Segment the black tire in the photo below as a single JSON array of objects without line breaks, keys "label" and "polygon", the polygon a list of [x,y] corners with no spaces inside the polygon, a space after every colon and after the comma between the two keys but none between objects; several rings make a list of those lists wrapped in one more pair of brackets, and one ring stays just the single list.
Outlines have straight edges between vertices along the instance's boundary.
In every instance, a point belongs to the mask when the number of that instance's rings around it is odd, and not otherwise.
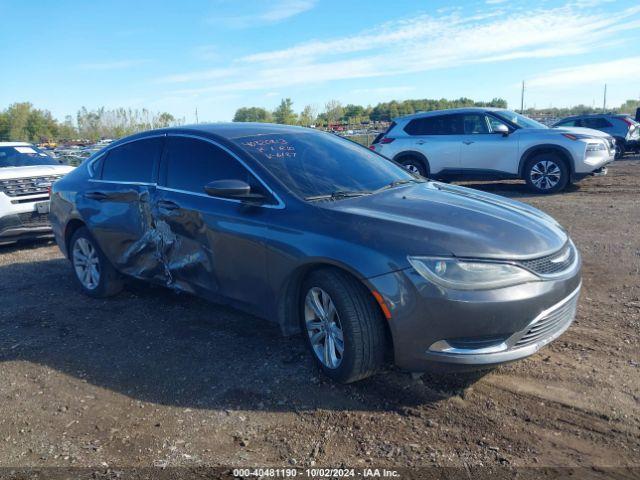
[{"label": "black tire", "polygon": [[420,175],[423,177],[427,178],[429,174],[429,171],[424,161],[417,157],[413,156],[406,156],[399,159],[398,161],[403,167],[412,172]]},{"label": "black tire", "polygon": [[[342,383],[349,383],[366,378],[378,372],[385,362],[388,346],[387,334],[380,309],[372,295],[361,283],[346,273],[333,269],[323,269],[312,272],[305,280],[301,290],[300,310],[303,336],[316,363],[325,374],[333,380]],[[313,348],[305,320],[305,299],[312,288],[320,288],[329,295],[336,309],[343,335],[344,351],[339,365],[335,368],[329,368],[320,360]]]},{"label": "black tire", "polygon": [[616,137],[615,154],[615,159],[622,159],[624,156],[626,152],[626,143],[623,139],[617,138]]},{"label": "black tire", "polygon": [[[113,296],[119,293],[123,288],[124,283],[120,275],[114,268],[102,252],[86,227],[80,227],[73,235],[69,243],[69,257],[73,270],[74,277],[81,290],[87,295],[96,298],[104,298]],[[97,269],[99,273],[99,279],[94,286],[87,286],[86,282],[82,281],[76,267],[75,250],[76,245],[81,240],[88,243],[94,250],[97,257]]]},{"label": "black tire", "polygon": [[[530,190],[536,193],[547,194],[556,193],[564,189],[569,182],[570,173],[565,162],[557,155],[553,153],[542,153],[534,156],[526,162],[523,173],[526,182]],[[541,170],[544,173],[549,172],[549,175],[540,175]],[[553,185],[550,184],[557,179],[557,183]],[[559,178],[554,175],[557,172],[559,173]]]}]

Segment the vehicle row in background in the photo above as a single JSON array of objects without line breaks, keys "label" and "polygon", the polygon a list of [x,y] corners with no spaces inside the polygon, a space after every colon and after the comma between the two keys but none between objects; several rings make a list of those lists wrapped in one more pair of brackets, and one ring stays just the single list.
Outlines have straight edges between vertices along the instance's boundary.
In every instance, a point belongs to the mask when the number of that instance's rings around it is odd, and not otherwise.
[{"label": "vehicle row in background", "polygon": [[640,152],[640,124],[633,118],[629,115],[625,114],[600,114],[578,115],[565,118],[557,122],[553,126],[554,128],[581,127],[601,131],[615,138],[616,142],[616,159],[620,159],[628,151]]},{"label": "vehicle row in background", "polygon": [[420,113],[396,119],[385,132],[376,138],[370,148],[386,157],[394,160],[414,172],[426,177],[453,179],[524,179],[532,190],[538,193],[554,193],[562,190],[569,184],[590,175],[606,174],[606,165],[615,159],[615,140],[609,135],[589,129],[562,129],[550,128],[527,117],[505,109],[489,108],[462,108]]},{"label": "vehicle row in background", "polygon": [[14,242],[18,240],[29,238],[38,238],[52,235],[48,216],[51,184],[73,169],[72,166],[61,164],[38,148],[28,143],[20,142],[0,142],[0,245]]}]

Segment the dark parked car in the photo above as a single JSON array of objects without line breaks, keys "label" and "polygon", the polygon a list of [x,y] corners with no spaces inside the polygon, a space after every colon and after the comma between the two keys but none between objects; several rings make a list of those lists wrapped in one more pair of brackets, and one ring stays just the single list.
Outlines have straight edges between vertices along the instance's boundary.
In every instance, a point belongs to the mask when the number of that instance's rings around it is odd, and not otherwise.
[{"label": "dark parked car", "polygon": [[640,149],[640,124],[628,114],[586,114],[567,117],[555,123],[553,127],[565,128],[568,127],[582,127],[601,131],[615,138],[616,159],[622,158],[627,151],[634,151],[638,152]]},{"label": "dark parked car", "polygon": [[330,134],[302,128],[264,124],[232,124],[185,127],[145,132],[114,143],[53,185],[51,216],[57,243],[70,260],[79,284],[86,294],[100,298],[118,293],[127,275],[234,305],[278,323],[284,335],[302,331],[314,357],[326,374],[337,381],[350,382],[373,374],[388,357],[407,370],[483,368],[529,356],[566,330],[574,318],[580,287],[580,257],[565,230],[546,214],[520,203],[477,191],[426,180],[360,145]]}]

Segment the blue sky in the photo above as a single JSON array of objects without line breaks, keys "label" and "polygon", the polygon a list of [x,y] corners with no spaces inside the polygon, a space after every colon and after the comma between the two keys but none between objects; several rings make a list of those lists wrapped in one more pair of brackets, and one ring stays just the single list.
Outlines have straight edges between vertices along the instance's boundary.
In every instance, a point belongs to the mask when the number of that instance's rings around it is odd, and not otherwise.
[{"label": "blue sky", "polygon": [[609,106],[640,96],[640,4],[636,1],[573,0],[569,2],[553,1],[484,0],[456,2],[442,1],[226,0],[148,1],[0,0],[0,64],[0,109],[16,101],[29,101],[61,118],[84,106],[88,108],[121,106],[170,112],[192,123],[197,106],[200,121],[229,121],[239,106],[275,107],[282,97],[292,97],[296,111],[311,103],[321,112],[325,103],[333,98],[345,103],[373,104],[394,99],[471,97],[480,100],[504,97],[514,109],[520,106],[520,81],[527,81],[526,106],[569,106],[580,103],[601,105],[603,85],[607,82]]}]

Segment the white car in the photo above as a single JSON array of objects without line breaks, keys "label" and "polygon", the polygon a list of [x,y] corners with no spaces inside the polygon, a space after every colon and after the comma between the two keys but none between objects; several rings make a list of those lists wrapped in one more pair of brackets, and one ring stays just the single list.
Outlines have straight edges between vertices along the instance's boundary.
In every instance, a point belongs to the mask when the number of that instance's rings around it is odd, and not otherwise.
[{"label": "white car", "polygon": [[370,148],[386,157],[394,160],[415,173],[436,178],[500,179],[517,178],[524,179],[532,190],[539,193],[553,193],[561,190],[570,183],[590,175],[605,174],[607,164],[615,159],[615,142],[612,137],[587,129],[576,130],[550,128],[522,115],[505,109],[489,108],[462,108],[420,113],[396,119],[385,133],[378,136]]},{"label": "white car", "polygon": [[0,142],[0,245],[12,243],[22,239],[46,237],[51,235],[51,228],[48,217],[49,210],[50,188],[52,183],[73,169],[73,167],[59,164],[56,160],[29,143],[17,142]]}]

